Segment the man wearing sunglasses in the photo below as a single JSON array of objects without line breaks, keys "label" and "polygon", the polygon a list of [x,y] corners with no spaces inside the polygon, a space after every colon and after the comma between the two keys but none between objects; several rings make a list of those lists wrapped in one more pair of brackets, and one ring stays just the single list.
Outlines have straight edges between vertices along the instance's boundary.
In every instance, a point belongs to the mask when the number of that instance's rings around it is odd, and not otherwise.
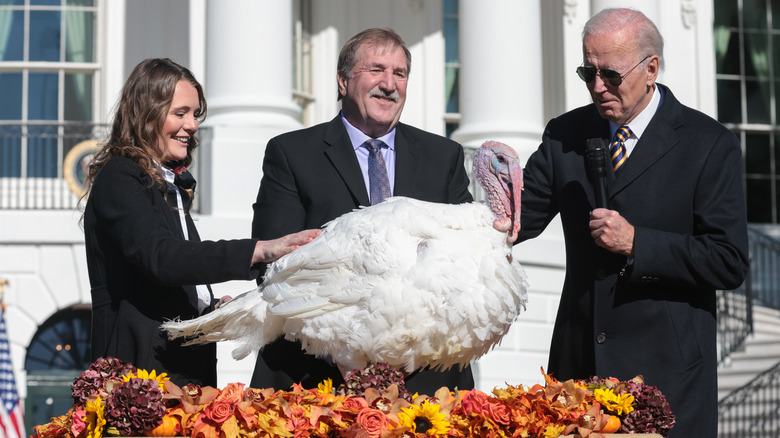
[{"label": "man wearing sunglasses", "polygon": [[[627,379],[642,374],[647,384],[657,386],[666,396],[677,421],[669,437],[715,438],[717,431],[716,289],[734,289],[742,283],[748,270],[746,217],[741,174],[741,148],[735,135],[708,116],[682,105],[667,87],[655,82],[663,61],[663,40],[654,24],[639,11],[610,8],[589,19],[583,31],[583,65],[576,70],[591,94],[593,103],[557,117],[548,123],[539,149],[530,156],[525,169],[520,241],[538,236],[556,215],[560,213],[567,247],[566,275],[552,339],[548,371],[561,380],[599,375]],[[607,208],[597,208],[594,185],[589,177],[586,147],[589,139],[604,140],[606,152]]]}]

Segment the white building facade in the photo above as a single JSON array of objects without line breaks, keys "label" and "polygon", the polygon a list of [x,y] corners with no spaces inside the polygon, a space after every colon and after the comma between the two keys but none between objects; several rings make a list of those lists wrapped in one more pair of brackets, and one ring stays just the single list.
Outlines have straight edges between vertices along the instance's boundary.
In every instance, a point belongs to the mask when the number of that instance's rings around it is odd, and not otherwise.
[{"label": "white building facade", "polygon": [[[476,147],[486,140],[498,140],[515,147],[523,162],[538,145],[547,119],[590,102],[587,90],[574,71],[582,62],[580,32],[587,18],[605,7],[627,6],[641,10],[657,24],[666,41],[665,68],[659,81],[669,86],[680,101],[717,118],[716,54],[713,27],[715,5],[711,0],[223,0],[12,0],[0,3],[0,51],[18,36],[14,26],[21,26],[21,56],[7,49],[0,54],[0,102],[20,102],[19,113],[0,110],[0,122],[30,127],[43,120],[56,125],[76,120],[90,124],[108,124],[123,82],[137,62],[148,57],[168,57],[190,68],[204,86],[209,106],[203,135],[209,139],[197,162],[201,199],[197,225],[203,239],[248,238],[266,142],[277,134],[331,120],[338,112],[336,66],[339,49],[348,38],[367,27],[392,27],[406,40],[413,57],[403,122],[457,140],[467,147]],[[47,416],[46,406],[54,406],[46,383],[72,379],[67,369],[81,370],[85,327],[91,301],[77,196],[65,189],[67,166],[61,166],[74,144],[53,145],[55,166],[51,172],[31,170],[32,144],[22,140],[19,170],[0,172],[0,278],[7,280],[4,299],[14,367],[20,395],[38,397],[26,407]],[[564,273],[564,247],[559,225],[554,224],[542,237],[517,246],[514,254],[526,268],[531,286],[528,307],[501,345],[474,365],[477,388],[488,391],[498,385],[541,383]],[[249,382],[254,360],[234,361],[230,356],[231,344],[220,345],[219,383]],[[61,43],[52,59],[34,52],[39,24],[51,18]],[[39,193],[57,192],[66,199],[40,207],[16,198],[32,187]],[[254,287],[254,282],[232,282],[213,286],[216,295],[241,293]],[[34,110],[47,95],[55,107],[49,111]],[[0,161],[12,162],[9,153],[0,142]],[[39,86],[56,84],[57,93],[45,94]],[[73,46],[85,47],[92,55],[78,55]],[[3,38],[4,19],[10,32]],[[46,379],[60,372],[66,377]]]}]

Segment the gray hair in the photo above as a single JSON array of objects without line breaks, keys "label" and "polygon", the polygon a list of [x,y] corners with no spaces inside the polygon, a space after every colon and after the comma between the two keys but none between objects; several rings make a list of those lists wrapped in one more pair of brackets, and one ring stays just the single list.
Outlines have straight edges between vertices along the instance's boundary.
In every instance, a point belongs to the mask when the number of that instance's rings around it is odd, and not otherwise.
[{"label": "gray hair", "polygon": [[641,57],[656,55],[659,57],[660,68],[663,69],[664,64],[663,49],[664,43],[663,38],[654,23],[641,12],[637,10],[625,8],[609,8],[599,12],[588,20],[583,29],[582,34],[583,42],[588,35],[605,35],[623,29],[629,29],[635,34],[634,43]]}]

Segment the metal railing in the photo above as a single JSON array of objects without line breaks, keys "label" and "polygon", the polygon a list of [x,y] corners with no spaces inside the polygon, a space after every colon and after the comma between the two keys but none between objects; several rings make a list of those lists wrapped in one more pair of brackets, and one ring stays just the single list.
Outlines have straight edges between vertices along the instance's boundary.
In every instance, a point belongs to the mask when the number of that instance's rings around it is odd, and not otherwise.
[{"label": "metal railing", "polygon": [[759,228],[751,226],[748,230],[750,242],[752,289],[753,298],[756,304],[780,310],[780,239],[763,232]]},{"label": "metal railing", "polygon": [[75,171],[72,175],[65,163],[69,153],[75,148],[82,149],[85,141],[103,139],[106,135],[106,126],[92,123],[63,123],[57,124],[32,122],[23,124],[0,124],[0,209],[26,210],[49,209],[71,209],[77,206],[79,196],[73,191],[80,187],[68,185],[68,181],[83,180],[85,163],[75,163],[82,167],[73,166]]},{"label": "metal railing", "polygon": [[[84,189],[83,184],[86,174],[86,166],[96,145],[107,137],[109,126],[102,124],[77,122],[51,123],[0,123],[0,210],[69,210],[77,207]],[[210,150],[212,132],[208,127],[199,129],[200,144],[190,170],[198,180],[197,195],[192,210],[204,214],[204,206],[208,206],[208,167],[201,164]]]},{"label": "metal railing", "polygon": [[745,283],[736,290],[726,291],[717,291],[717,331],[718,357],[719,363],[723,363],[733,353],[739,350],[745,340],[753,331],[753,309],[750,282],[750,272]]},{"label": "metal railing", "polygon": [[[739,347],[741,337],[746,336],[752,331],[752,304],[780,310],[780,239],[763,232],[756,225],[748,228],[751,261],[749,274],[745,283],[739,290],[725,293],[722,299],[720,294],[718,303],[719,345],[722,359],[729,354],[723,342],[728,339],[729,347]],[[719,401],[719,438],[774,438],[780,436],[780,361],[774,366],[760,374],[743,386],[735,390]],[[744,316],[733,317],[729,312]],[[744,329],[749,326],[750,332]]]},{"label": "metal railing", "polygon": [[720,401],[718,419],[720,438],[775,438],[780,436],[780,362],[770,369],[760,374],[739,390],[733,392]]}]

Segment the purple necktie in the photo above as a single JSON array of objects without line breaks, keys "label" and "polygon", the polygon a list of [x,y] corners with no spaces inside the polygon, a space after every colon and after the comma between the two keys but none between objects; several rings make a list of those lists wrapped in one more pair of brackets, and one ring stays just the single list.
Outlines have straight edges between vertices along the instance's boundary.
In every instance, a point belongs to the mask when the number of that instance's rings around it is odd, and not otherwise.
[{"label": "purple necktie", "polygon": [[377,204],[391,196],[390,185],[386,166],[382,152],[382,148],[385,144],[380,140],[374,139],[369,139],[364,144],[369,151],[368,164],[368,169],[371,205]]}]

